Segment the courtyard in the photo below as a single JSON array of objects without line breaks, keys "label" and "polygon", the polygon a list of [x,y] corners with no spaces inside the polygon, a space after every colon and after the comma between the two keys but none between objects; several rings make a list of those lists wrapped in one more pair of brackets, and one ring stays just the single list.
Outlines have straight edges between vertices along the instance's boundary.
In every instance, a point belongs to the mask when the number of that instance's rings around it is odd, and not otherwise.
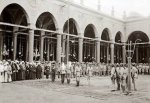
[{"label": "courtyard", "polygon": [[20,81],[9,83],[7,83],[1,84],[0,89],[0,103],[149,103],[150,99],[150,83],[149,76],[143,75],[139,77],[137,81],[137,91],[132,91],[132,93],[128,95],[123,94],[119,91],[111,92],[111,82],[109,77],[93,77],[90,83],[90,85],[88,82],[86,78],[81,78],[81,85],[80,87],[76,87],[75,83],[76,85],[75,79],[72,79],[71,83],[69,86],[65,81],[65,84],[61,84],[59,79],[56,80],[56,82],[52,83],[51,80],[41,79],[43,80],[38,80]]}]

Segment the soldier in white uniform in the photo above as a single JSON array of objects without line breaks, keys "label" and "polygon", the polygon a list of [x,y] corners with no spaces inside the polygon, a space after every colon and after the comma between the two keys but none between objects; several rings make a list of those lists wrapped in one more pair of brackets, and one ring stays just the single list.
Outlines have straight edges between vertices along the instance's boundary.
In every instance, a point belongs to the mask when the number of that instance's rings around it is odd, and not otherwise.
[{"label": "soldier in white uniform", "polygon": [[110,78],[111,76],[112,87],[112,91],[116,90],[115,89],[115,83],[116,75],[116,71],[114,65],[115,64],[112,64],[111,70],[111,74]]},{"label": "soldier in white uniform", "polygon": [[135,68],[135,64],[133,64],[131,71],[131,77],[133,85],[134,90],[136,91],[137,90],[136,87],[136,80],[138,77],[138,71],[136,67]]},{"label": "soldier in white uniform", "polygon": [[123,63],[120,68],[120,83],[123,94],[124,93],[126,89],[126,81],[128,74],[128,69],[126,65],[123,66]]},{"label": "soldier in white uniform", "polygon": [[80,81],[81,71],[81,66],[78,64],[75,65],[75,69],[76,81],[77,84],[75,85],[78,86],[80,85]]}]

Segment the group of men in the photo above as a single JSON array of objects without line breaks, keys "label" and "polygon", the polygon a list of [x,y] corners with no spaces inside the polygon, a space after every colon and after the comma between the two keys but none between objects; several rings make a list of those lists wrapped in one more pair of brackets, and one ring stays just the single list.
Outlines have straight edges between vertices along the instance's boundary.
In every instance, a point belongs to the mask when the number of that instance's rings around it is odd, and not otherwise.
[{"label": "group of men", "polygon": [[[127,64],[123,64],[117,65],[119,64],[115,65],[113,63],[111,71],[111,79],[113,87],[112,91],[113,89],[113,91],[116,90],[120,90],[124,93],[128,92],[129,88],[130,88],[128,84],[129,82],[129,76],[130,78],[130,79],[133,85],[133,88],[136,92],[136,80],[138,77],[138,70],[135,64],[134,63],[131,65],[131,69],[130,71],[132,72],[129,72],[129,69]],[[117,84],[117,88],[115,88],[115,84]],[[128,74],[131,73],[130,75]]]},{"label": "group of men", "polygon": [[0,82],[7,83],[5,82],[17,81],[22,80],[37,79],[41,79],[42,77],[42,65],[39,63],[30,63],[22,61],[12,61],[8,60],[8,61],[3,60],[5,61],[0,61]]},{"label": "group of men", "polygon": [[[70,84],[71,80],[71,78],[76,78],[76,86],[79,86],[80,84],[80,77],[85,76],[86,76],[89,81],[90,81],[91,77],[94,76],[104,76],[111,75],[111,80],[114,87],[115,87],[115,82],[117,85],[117,90],[123,89],[122,90],[124,93],[128,87],[127,88],[128,68],[127,64],[116,64],[110,65],[112,64],[98,63],[86,63],[70,62],[66,63],[48,62],[32,62],[32,63],[21,61],[11,61],[9,60],[7,61],[3,60],[5,61],[0,61],[0,82],[7,82],[23,80],[40,79],[44,77],[45,74],[46,78],[47,79],[51,78],[51,81],[54,82],[57,75],[59,79],[60,77],[61,79],[61,83],[64,84],[66,78],[68,84]],[[131,74],[132,82],[134,85],[134,90],[136,90],[135,83],[136,78],[138,73],[141,73],[139,69],[145,67],[140,65],[139,66],[135,66],[135,65],[136,64],[132,65]]]}]

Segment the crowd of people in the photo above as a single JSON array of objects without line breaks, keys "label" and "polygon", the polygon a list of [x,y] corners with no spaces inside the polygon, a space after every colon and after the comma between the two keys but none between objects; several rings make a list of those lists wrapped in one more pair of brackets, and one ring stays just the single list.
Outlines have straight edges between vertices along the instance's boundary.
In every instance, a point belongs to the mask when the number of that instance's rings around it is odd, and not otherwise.
[{"label": "crowd of people", "polygon": [[[52,80],[50,81],[55,82],[56,76],[61,79],[61,83],[64,84],[66,78],[68,84],[70,84],[71,80],[71,78],[76,78],[76,85],[79,86],[80,84],[80,77],[82,77],[86,76],[88,81],[90,81],[91,77],[94,76],[110,76],[113,85],[114,87],[116,82],[117,86],[117,90],[120,90],[120,87],[123,91],[124,92],[127,87],[128,69],[128,68],[127,64],[114,64],[96,63],[92,63],[88,62],[84,63],[72,62],[65,63],[49,62],[32,62],[32,63],[21,61],[16,61],[18,60],[13,61],[7,60],[8,61],[2,60],[4,61],[0,61],[0,82],[4,83],[13,82],[11,81],[29,80],[40,79],[46,77],[46,79],[52,78],[50,79]],[[132,70],[132,74],[131,74],[133,85],[134,83],[134,88],[136,91],[135,83],[135,79],[134,79],[136,74],[150,74],[150,69],[148,64],[143,64],[135,65],[134,63]]]},{"label": "crowd of people", "polygon": [[[74,62],[72,63],[70,62],[66,64],[64,63],[59,63],[52,61],[54,62],[34,62],[30,63],[28,62],[20,61],[14,60],[16,61],[6,60],[8,61],[2,60],[4,61],[0,61],[0,82],[4,82],[3,83],[15,81],[25,80],[40,79],[46,77],[46,79],[47,79],[51,78],[53,82],[55,81],[55,77],[58,76],[58,78],[62,78],[61,81],[63,83],[64,83],[64,79],[67,78],[67,83],[70,83],[70,78],[77,78],[77,81],[79,81],[81,76],[88,76],[88,78],[89,80],[91,76],[102,76],[110,75],[111,67],[110,65],[107,65],[103,63],[102,64],[94,63],[82,63]],[[79,85],[79,82],[76,84]]]}]

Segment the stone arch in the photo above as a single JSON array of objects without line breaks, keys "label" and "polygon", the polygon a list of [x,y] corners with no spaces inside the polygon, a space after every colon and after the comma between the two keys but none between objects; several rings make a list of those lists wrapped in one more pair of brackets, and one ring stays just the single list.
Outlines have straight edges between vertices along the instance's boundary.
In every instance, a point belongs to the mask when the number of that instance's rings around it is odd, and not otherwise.
[{"label": "stone arch", "polygon": [[[7,50],[8,54],[8,55],[3,56],[3,58],[8,59],[9,59],[16,60],[14,59],[23,60],[27,60],[27,54],[28,56],[26,49],[27,51],[27,35],[23,35],[26,34],[27,34],[28,30],[23,28],[8,26],[2,26],[2,28],[5,32],[3,32],[3,46],[4,50]],[[23,7],[17,3],[12,3],[3,8],[2,13],[1,11],[2,20],[0,21],[4,22],[14,24],[26,26],[28,26],[30,21],[29,18],[28,14],[27,13]],[[8,31],[13,31],[11,32],[7,32]],[[15,34],[14,32],[15,30]]]},{"label": "stone arch", "polygon": [[[117,63],[122,63],[123,61],[123,57],[122,53],[123,53],[122,45],[116,44],[114,46],[114,62]],[[115,38],[115,42],[118,43],[119,43],[123,42],[122,38],[122,34],[119,30],[116,34]]]},{"label": "stone arch", "polygon": [[121,32],[119,31],[118,31],[115,36],[115,42],[123,42],[123,36]]},{"label": "stone arch", "polygon": [[101,35],[101,40],[103,40],[110,41],[111,37],[110,39],[110,30],[108,28],[104,28]]},{"label": "stone arch", "polygon": [[[85,29],[84,31],[84,35],[85,37],[94,38],[98,37],[98,34],[97,36],[98,32],[95,26],[96,25],[90,24],[88,24]],[[92,34],[94,35],[91,35]]]},{"label": "stone arch", "polygon": [[150,45],[148,44],[149,40],[149,38],[147,34],[142,31],[133,31],[128,37],[128,38],[127,42],[132,41],[132,43],[144,43],[142,44],[136,44],[134,49],[132,50],[134,51],[132,55],[133,55],[132,62],[141,63],[149,63],[150,59],[150,54],[149,49]]},{"label": "stone arch", "polygon": [[[17,12],[20,14],[21,13],[24,14],[25,17],[26,17],[27,20],[27,25],[24,26],[27,26],[30,23],[29,15],[27,13],[25,10],[22,6],[16,3],[12,3],[6,6],[5,8],[3,8],[2,12],[1,11],[2,21],[3,21],[3,16],[4,14],[3,13],[6,11],[9,15],[13,15],[16,14],[15,16],[18,17]],[[18,24],[19,25],[19,22],[18,21],[12,20],[14,24]],[[20,9],[20,11],[16,11],[14,10],[15,8],[19,8]],[[12,18],[15,19],[15,17]],[[12,10],[11,8],[13,8]],[[11,10],[9,11],[9,10]],[[11,11],[11,12],[10,11]]]},{"label": "stone arch", "polygon": [[131,33],[130,34],[127,38],[128,38],[127,41],[131,41],[134,42],[138,39],[139,39],[143,40],[140,42],[149,42],[149,38],[147,34],[145,32],[141,31],[134,31]]},{"label": "stone arch", "polygon": [[[35,35],[34,42],[34,52],[38,51],[42,55],[41,58],[34,58],[35,60],[39,60],[39,59],[43,60],[43,59],[47,61],[52,61],[56,60],[56,54],[57,38],[56,40],[57,36],[56,38],[57,35],[54,33],[45,32],[43,33],[40,31],[36,31],[34,32],[38,35],[36,37]],[[44,12],[42,13],[38,16],[38,17],[36,21],[36,27],[38,28],[50,30],[55,31],[58,29],[58,25],[56,20],[54,16],[49,12]],[[41,46],[40,43],[41,39],[44,41],[42,41],[44,46]],[[43,35],[44,36],[45,34],[45,38],[44,39],[40,37],[42,36],[39,35]]]},{"label": "stone arch", "polygon": [[[58,24],[54,16],[49,12],[43,12],[43,13],[39,15],[36,21],[36,27],[39,28],[51,30],[55,30],[54,31],[58,29]],[[52,28],[50,27],[53,26]]]},{"label": "stone arch", "polygon": [[[65,23],[63,27],[63,31],[64,33],[68,33],[68,24],[69,24],[69,34],[79,35],[80,31],[79,26],[77,22],[74,18],[69,18]],[[68,22],[69,22],[69,23],[68,23]]]}]

